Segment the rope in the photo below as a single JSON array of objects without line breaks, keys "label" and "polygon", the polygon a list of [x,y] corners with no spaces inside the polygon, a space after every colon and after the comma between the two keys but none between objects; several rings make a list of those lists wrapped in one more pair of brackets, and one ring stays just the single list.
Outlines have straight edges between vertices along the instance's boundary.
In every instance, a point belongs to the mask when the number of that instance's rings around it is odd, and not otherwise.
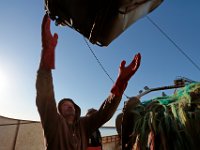
[{"label": "rope", "polygon": [[[104,67],[94,52],[87,41],[85,37],[83,37],[85,42],[89,49],[92,54],[101,68],[108,77],[112,82],[114,85],[114,81]],[[128,100],[129,97],[124,93],[123,94]]]},{"label": "rope", "polygon": [[95,58],[97,62],[100,66],[101,68],[112,82],[113,84],[114,82],[114,81],[108,73],[102,64],[99,60],[98,58],[90,46],[85,38],[84,39],[84,40],[86,43],[90,51],[93,55]]},{"label": "rope", "polygon": [[19,125],[28,124],[38,123],[40,122],[31,121],[29,122],[21,122],[17,123],[19,122],[15,123],[10,123],[4,124],[0,124],[0,127],[5,126],[10,126],[15,125],[15,126],[19,124]]},{"label": "rope", "polygon": [[146,18],[161,32],[175,47],[189,60],[198,70],[199,71],[200,71],[200,67],[185,53],[183,49],[179,48],[181,47],[177,45],[164,31],[149,17],[147,15]]},{"label": "rope", "polygon": [[[182,54],[198,69],[198,71],[200,71],[200,67],[185,53],[183,49],[179,48],[181,47],[177,45],[164,31],[149,17],[147,15],[146,17],[159,31],[173,44],[181,53]],[[84,36],[84,40],[90,51],[94,57],[101,68],[108,77],[112,82],[113,84],[114,82],[114,81],[104,67],[94,52],[88,43],[85,37]],[[128,97],[124,92],[124,96],[125,95],[127,99],[131,97]]]}]

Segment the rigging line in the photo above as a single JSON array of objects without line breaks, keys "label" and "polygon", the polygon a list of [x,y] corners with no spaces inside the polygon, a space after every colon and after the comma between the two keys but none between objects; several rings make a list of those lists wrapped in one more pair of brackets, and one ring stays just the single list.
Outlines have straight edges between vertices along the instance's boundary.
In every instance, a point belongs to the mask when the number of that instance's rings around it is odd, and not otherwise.
[{"label": "rigging line", "polygon": [[114,82],[114,81],[110,76],[106,70],[103,66],[101,62],[99,60],[94,52],[91,48],[86,39],[84,38],[85,41],[89,49],[95,58],[98,63],[102,69],[106,74],[112,82],[113,84]]},{"label": "rigging line", "polygon": [[[114,85],[114,81],[108,73],[98,58],[90,46],[85,37],[83,37],[85,42],[86,42],[87,45],[90,51],[95,58],[98,63],[104,72],[112,82]],[[123,94],[128,100],[129,97],[124,93]]]},{"label": "rigging line", "polygon": [[166,33],[149,17],[147,15],[146,17],[159,31],[171,42],[172,42],[175,47],[189,60],[198,70],[199,71],[200,71],[200,67],[185,53],[184,50],[179,47]]},{"label": "rigging line", "polygon": [[19,122],[15,123],[11,123],[5,124],[0,124],[0,128],[2,126],[10,126],[14,125],[15,126],[19,124],[20,125],[28,124],[39,123],[39,122],[34,121],[30,121],[28,122],[21,122],[17,123]]}]

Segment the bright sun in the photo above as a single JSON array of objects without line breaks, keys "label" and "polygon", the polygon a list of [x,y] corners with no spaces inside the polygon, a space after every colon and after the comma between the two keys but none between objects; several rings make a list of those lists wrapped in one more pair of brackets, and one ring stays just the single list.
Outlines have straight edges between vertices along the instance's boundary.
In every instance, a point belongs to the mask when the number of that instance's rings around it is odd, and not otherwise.
[{"label": "bright sun", "polygon": [[8,86],[8,82],[6,74],[1,70],[0,71],[0,91],[5,91]]}]

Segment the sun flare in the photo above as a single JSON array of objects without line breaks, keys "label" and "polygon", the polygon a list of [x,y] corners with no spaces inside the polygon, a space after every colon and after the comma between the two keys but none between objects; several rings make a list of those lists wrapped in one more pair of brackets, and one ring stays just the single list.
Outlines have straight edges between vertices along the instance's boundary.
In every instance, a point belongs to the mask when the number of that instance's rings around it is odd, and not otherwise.
[{"label": "sun flare", "polygon": [[5,91],[7,89],[8,85],[8,78],[6,74],[7,73],[4,73],[1,69],[0,71],[0,91]]}]

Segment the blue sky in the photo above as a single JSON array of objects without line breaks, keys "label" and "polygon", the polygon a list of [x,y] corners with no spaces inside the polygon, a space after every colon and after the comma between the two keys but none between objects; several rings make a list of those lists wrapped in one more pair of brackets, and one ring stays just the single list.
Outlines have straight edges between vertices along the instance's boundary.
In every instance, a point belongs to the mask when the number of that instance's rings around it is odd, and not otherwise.
[{"label": "blue sky", "polygon": [[[39,120],[39,116],[35,104],[36,91],[35,86],[36,73],[38,68],[41,50],[41,24],[44,13],[44,7],[43,0],[36,0],[32,1],[22,0],[15,1],[11,0],[2,0],[0,7],[0,17],[1,21],[0,28],[0,115],[19,119],[32,120]],[[124,58],[129,64],[135,54],[140,52],[142,56],[142,60],[141,65],[138,71],[130,81],[125,93],[128,96],[132,96],[137,95],[139,90],[143,89],[144,86],[157,87],[171,85],[177,76],[183,76],[200,82],[200,72],[161,32],[151,23],[147,17],[143,17],[131,26],[111,43],[108,47],[100,47],[89,43],[94,52],[110,76],[114,81],[117,77],[119,64]],[[98,109],[101,104],[108,95],[113,83],[108,77],[99,65],[87,46],[82,35],[68,27],[56,27],[52,21],[51,26],[52,33],[57,32],[59,36],[58,43],[56,50],[56,68],[53,72],[54,82],[54,89],[57,102],[62,98],[69,97],[73,99],[82,109],[82,115],[85,115],[87,109],[92,107]],[[165,0],[160,6],[147,16],[156,23],[199,67],[200,65],[200,52],[199,48],[200,40],[200,2],[196,0],[191,1],[183,0],[169,1]],[[119,109],[110,121],[105,125],[114,125],[115,116],[120,112],[126,97],[124,96],[120,104]],[[143,97],[142,100],[147,100],[161,95],[161,91],[151,93]],[[168,91],[166,93],[170,95],[174,90]]]}]

